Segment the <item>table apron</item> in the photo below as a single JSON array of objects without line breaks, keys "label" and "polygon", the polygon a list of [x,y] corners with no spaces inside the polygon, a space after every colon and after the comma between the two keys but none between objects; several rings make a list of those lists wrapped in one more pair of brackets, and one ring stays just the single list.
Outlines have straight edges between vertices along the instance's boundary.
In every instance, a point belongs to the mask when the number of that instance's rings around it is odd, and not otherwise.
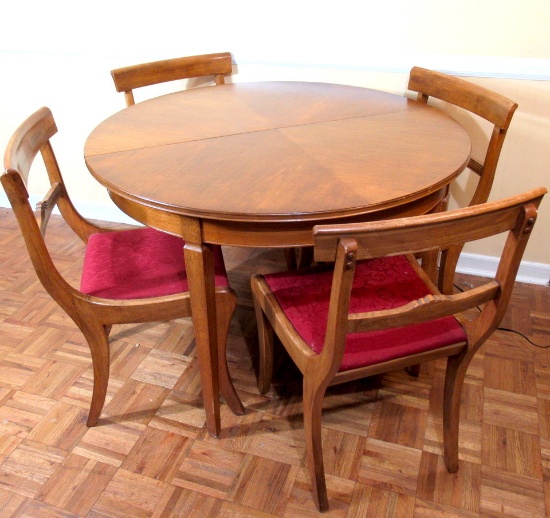
[{"label": "table apron", "polygon": [[314,225],[375,221],[424,214],[435,208],[447,196],[448,186],[444,187],[423,197],[404,204],[360,214],[338,218],[316,219],[301,221],[281,221],[277,222],[261,221],[252,222],[248,221],[216,220],[184,215],[155,207],[144,205],[143,201],[132,200],[110,191],[110,196],[116,205],[130,217],[143,224],[171,234],[180,236],[188,242],[248,247],[272,247],[307,246],[313,244],[312,229]]}]

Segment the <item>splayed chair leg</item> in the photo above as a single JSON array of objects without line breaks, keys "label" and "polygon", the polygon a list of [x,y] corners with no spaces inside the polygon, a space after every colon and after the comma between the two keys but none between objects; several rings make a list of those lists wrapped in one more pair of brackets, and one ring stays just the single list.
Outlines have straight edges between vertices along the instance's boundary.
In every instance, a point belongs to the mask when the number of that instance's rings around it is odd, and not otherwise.
[{"label": "splayed chair leg", "polygon": [[304,427],[306,442],[307,460],[312,486],[313,497],[318,510],[322,512],[328,510],[328,499],[326,485],[322,447],[322,434],[321,427],[323,398],[326,390],[324,387],[312,386],[304,377],[303,403]]}]

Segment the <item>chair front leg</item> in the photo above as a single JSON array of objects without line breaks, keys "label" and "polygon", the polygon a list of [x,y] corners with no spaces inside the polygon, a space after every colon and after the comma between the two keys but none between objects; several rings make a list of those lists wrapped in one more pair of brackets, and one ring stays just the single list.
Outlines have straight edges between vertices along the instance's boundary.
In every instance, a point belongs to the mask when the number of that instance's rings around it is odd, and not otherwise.
[{"label": "chair front leg", "polygon": [[322,432],[321,428],[322,414],[322,408],[326,387],[322,387],[304,376],[303,389],[303,406],[304,428],[306,443],[307,462],[312,485],[312,491],[315,504],[320,512],[328,510],[328,500],[325,477],[322,444]]},{"label": "chair front leg", "polygon": [[461,395],[464,380],[469,361],[466,357],[468,351],[464,351],[463,353],[453,356],[448,357],[446,371],[444,390],[443,409],[443,430],[444,452],[444,463],[449,473],[455,473],[458,469],[458,449],[459,427]]}]

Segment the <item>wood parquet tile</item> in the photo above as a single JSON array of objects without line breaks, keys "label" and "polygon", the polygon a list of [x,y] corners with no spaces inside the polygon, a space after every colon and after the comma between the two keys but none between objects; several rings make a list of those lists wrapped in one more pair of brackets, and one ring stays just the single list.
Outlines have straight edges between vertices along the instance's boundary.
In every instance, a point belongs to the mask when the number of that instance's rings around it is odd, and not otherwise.
[{"label": "wood parquet tile", "polygon": [[[98,427],[87,428],[85,422],[92,389],[92,368],[87,344],[74,324],[48,297],[34,275],[10,210],[0,209],[0,517],[232,517],[316,517],[305,460],[300,375],[281,348],[277,349],[273,387],[262,397],[256,388],[257,337],[249,283],[250,274],[284,268],[282,251],[224,248],[230,279],[240,298],[231,326],[228,347],[229,369],[247,412],[237,417],[222,403],[222,432],[217,440],[206,433],[192,323],[188,319],[153,324],[116,326],[111,333],[112,365],[106,405]],[[516,334],[498,330],[485,344],[468,369],[462,397],[458,474],[449,475],[443,466],[441,408],[445,362],[439,361],[423,365],[418,379],[399,371],[329,388],[324,406],[323,435],[330,509],[326,516],[351,518],[372,517],[550,517],[550,349],[535,348]],[[517,284],[502,326],[515,329],[542,345],[550,340],[550,287]],[[56,215],[49,235],[59,269],[77,286],[83,247]],[[458,276],[458,285],[465,288],[480,281],[473,276]]]}]

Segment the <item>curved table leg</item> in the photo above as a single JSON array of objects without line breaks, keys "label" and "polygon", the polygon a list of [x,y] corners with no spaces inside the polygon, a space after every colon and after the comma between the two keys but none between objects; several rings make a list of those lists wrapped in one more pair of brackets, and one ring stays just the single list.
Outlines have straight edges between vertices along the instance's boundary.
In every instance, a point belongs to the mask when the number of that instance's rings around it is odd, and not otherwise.
[{"label": "curved table leg", "polygon": [[220,431],[220,411],[217,333],[214,275],[214,258],[212,250],[204,244],[185,243],[184,252],[191,302],[192,317],[199,364],[203,399],[206,415],[207,428],[210,435],[217,437]]}]

